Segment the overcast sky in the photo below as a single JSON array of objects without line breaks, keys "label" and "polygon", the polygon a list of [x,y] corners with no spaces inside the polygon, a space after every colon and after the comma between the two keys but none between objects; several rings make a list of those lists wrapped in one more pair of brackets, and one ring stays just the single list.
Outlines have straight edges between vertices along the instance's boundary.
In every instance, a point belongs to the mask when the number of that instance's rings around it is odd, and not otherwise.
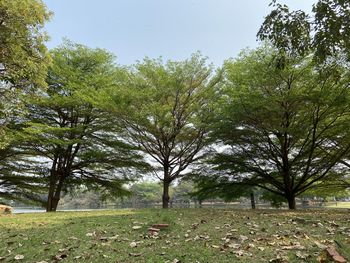
[{"label": "overcast sky", "polygon": [[[130,64],[147,56],[154,58],[161,56],[165,59],[181,60],[187,58],[194,52],[198,50],[216,65],[220,66],[225,59],[236,56],[240,50],[246,47],[253,47],[257,45],[256,34],[264,18],[269,12],[269,6],[270,0],[98,0],[44,0],[49,9],[55,13],[52,19],[45,27],[51,38],[48,44],[49,48],[54,47],[61,43],[64,37],[76,42],[92,47],[98,47],[107,49],[116,55],[118,64]],[[292,9],[302,9],[310,12],[314,0],[280,0],[279,3],[285,3]]]}]

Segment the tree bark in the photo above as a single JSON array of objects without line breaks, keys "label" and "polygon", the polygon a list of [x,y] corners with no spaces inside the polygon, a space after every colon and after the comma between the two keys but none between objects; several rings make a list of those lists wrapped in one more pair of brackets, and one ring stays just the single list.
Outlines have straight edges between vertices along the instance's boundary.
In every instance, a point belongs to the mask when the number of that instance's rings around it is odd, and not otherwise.
[{"label": "tree bark", "polygon": [[169,181],[164,179],[163,183],[163,187],[162,204],[162,208],[165,209],[169,208],[169,199],[170,199],[169,195],[169,191],[170,183]]},{"label": "tree bark", "polygon": [[289,195],[288,197],[287,195],[288,206],[290,210],[296,210],[296,203],[295,196],[293,195]]},{"label": "tree bark", "polygon": [[252,209],[256,209],[255,199],[254,192],[251,192],[250,196],[251,202],[251,207]]},{"label": "tree bark", "polygon": [[64,181],[63,177],[62,179],[61,177],[58,182],[56,180],[56,183],[51,185],[50,186],[48,197],[47,201],[46,212],[56,212],[57,208],[60,198],[62,188]]}]

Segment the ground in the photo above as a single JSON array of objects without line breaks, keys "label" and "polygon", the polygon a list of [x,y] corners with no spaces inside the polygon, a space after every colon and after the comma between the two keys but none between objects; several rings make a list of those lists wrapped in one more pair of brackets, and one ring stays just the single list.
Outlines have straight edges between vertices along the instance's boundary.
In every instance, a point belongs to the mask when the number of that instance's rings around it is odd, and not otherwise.
[{"label": "ground", "polygon": [[[348,209],[307,210],[292,212],[285,210],[245,210],[199,209],[155,210],[125,210],[82,212],[66,212],[8,215],[0,217],[0,262],[115,262],[125,263],[130,262],[201,262],[319,262],[321,253],[326,246],[334,246],[339,253],[349,260],[350,256],[350,213]],[[148,228],[154,223],[169,223],[168,229],[161,230],[158,236],[148,235]]]}]

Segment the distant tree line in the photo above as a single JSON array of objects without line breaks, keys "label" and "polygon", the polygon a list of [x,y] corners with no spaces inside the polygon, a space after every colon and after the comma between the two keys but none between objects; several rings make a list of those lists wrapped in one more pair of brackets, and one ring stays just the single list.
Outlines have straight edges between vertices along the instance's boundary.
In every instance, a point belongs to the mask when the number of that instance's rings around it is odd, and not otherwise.
[{"label": "distant tree line", "polygon": [[[249,196],[258,188],[287,201],[290,209],[296,209],[295,197],[322,189],[334,193],[349,188],[350,122],[350,3],[339,0],[320,0],[313,5],[312,16],[300,10],[290,11],[287,6],[272,2],[273,10],[266,17],[257,35],[261,42],[259,48],[245,50],[235,59],[226,60],[221,68],[215,68],[199,52],[182,61],[166,61],[148,58],[128,67],[116,64],[114,55],[103,49],[94,49],[66,40],[58,47],[48,51],[44,44],[48,37],[42,28],[51,15],[41,0],[2,0],[0,7],[0,198],[38,202],[50,212],[56,210],[62,194],[82,188],[98,191],[101,198],[130,195],[130,184],[140,178],[152,176],[161,181],[162,208],[169,208],[171,186],[175,181],[188,180],[196,184],[192,195],[199,200],[211,197],[219,197],[229,200],[243,195]],[[145,186],[140,191],[141,195],[154,193]]]}]

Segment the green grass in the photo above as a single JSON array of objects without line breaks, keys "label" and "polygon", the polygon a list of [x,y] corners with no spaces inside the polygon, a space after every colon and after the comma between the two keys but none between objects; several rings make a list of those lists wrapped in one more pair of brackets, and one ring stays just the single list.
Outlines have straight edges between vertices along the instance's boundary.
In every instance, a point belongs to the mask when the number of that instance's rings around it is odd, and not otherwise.
[{"label": "green grass", "polygon": [[[317,262],[317,258],[322,250],[322,246],[334,245],[340,254],[350,260],[350,216],[348,210],[311,210],[295,212],[268,210],[251,211],[247,210],[199,209],[183,209],[163,211],[155,210],[126,210],[83,212],[66,212],[11,215],[0,217],[0,258],[0,262],[57,262],[60,257],[65,257],[61,262],[167,262],[172,263],[178,260],[182,262],[268,262],[273,259],[277,262]],[[161,231],[158,237],[148,236],[147,228],[155,223],[170,223],[169,228]],[[23,259],[15,260],[16,255],[23,255]],[[141,226],[140,230],[132,230],[135,225]]]},{"label": "green grass", "polygon": [[329,202],[329,204],[326,204],[326,207],[331,208],[346,208],[350,209],[350,202]]}]

